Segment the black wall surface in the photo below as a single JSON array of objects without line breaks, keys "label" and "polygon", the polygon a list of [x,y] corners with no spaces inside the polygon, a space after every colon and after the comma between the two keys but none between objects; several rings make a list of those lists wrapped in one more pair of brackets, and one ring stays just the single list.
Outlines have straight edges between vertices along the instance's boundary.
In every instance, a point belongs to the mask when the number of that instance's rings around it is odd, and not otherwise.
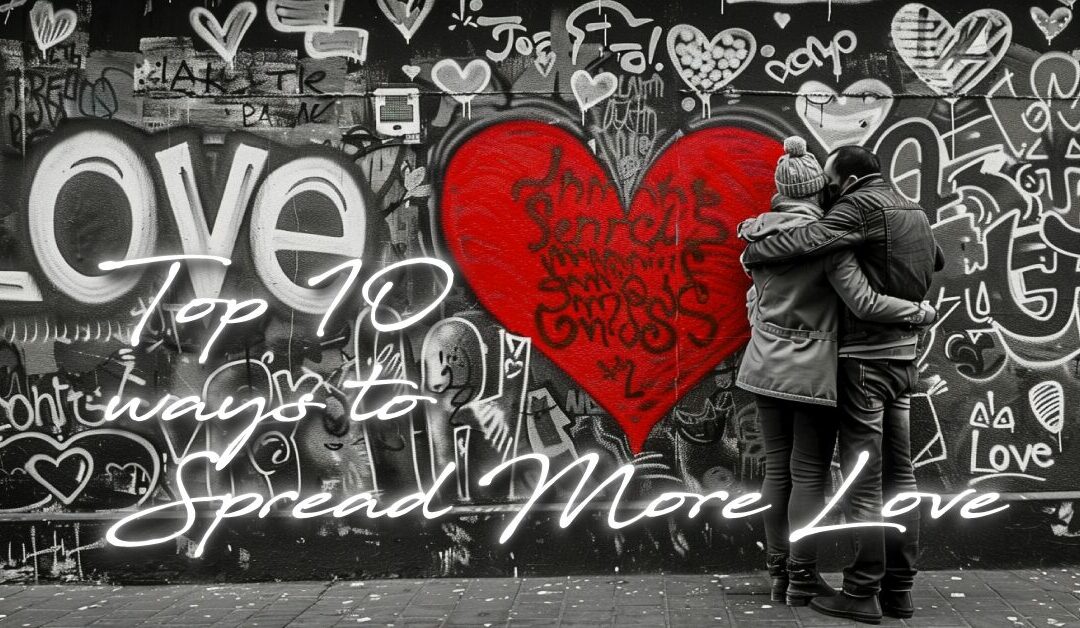
[{"label": "black wall surface", "polygon": [[[627,464],[635,471],[622,499],[642,506],[665,492],[742,494],[759,488],[765,455],[751,396],[733,384],[747,330],[735,223],[767,209],[782,138],[801,134],[819,157],[846,143],[874,149],[897,190],[924,208],[948,260],[928,296],[943,315],[922,337],[912,413],[912,446],[920,488],[933,493],[1002,492],[1011,508],[996,516],[967,522],[952,514],[926,524],[923,564],[931,567],[1053,565],[1075,553],[1080,385],[1080,28],[1067,1],[906,3],[889,0],[738,0],[531,2],[520,0],[210,0],[0,1],[0,582],[42,579],[138,581],[637,571],[732,571],[760,565],[763,537],[757,518],[725,519],[711,506],[691,520],[686,509],[614,531],[596,503],[566,527],[559,524],[576,482],[564,480],[543,496],[506,544],[498,537],[538,485],[538,460],[521,463],[486,485],[479,478],[513,456],[540,454],[557,469],[595,458],[593,484]],[[367,492],[384,507],[407,495],[428,492],[449,463],[456,465],[430,503],[453,510],[437,518],[292,517],[292,502],[225,520],[199,548],[220,501],[167,509],[184,497],[329,493],[334,503]],[[108,403],[198,397],[211,413],[226,400],[264,399],[268,411],[308,393],[316,404],[299,422],[267,420],[245,435],[252,414],[199,421],[191,406],[165,417],[106,419]],[[109,544],[105,532],[124,516],[159,507],[127,537],[165,541],[139,548]],[[180,254],[214,255],[230,261],[186,260],[169,283],[169,262],[105,271],[100,262]],[[354,287],[335,303],[344,271],[313,287],[306,281],[349,259],[361,260]],[[195,457],[178,476],[178,462],[200,452],[235,455],[218,467]],[[231,303],[234,319],[266,303],[253,319],[217,330]],[[203,300],[206,318],[185,323],[183,307]],[[361,390],[346,383],[380,378],[395,381]],[[381,407],[400,416],[350,420]],[[614,500],[618,482],[597,495],[597,504]],[[373,310],[373,296],[394,282]]]}]

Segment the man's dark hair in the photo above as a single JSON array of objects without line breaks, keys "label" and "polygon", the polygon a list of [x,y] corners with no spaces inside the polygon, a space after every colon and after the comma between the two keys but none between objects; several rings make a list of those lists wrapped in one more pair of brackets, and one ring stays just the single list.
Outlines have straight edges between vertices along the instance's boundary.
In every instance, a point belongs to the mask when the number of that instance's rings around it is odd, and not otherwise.
[{"label": "man's dark hair", "polygon": [[841,181],[845,181],[851,176],[858,178],[873,174],[879,174],[881,170],[880,162],[874,153],[860,146],[848,145],[834,149],[828,156],[835,157],[834,168]]}]

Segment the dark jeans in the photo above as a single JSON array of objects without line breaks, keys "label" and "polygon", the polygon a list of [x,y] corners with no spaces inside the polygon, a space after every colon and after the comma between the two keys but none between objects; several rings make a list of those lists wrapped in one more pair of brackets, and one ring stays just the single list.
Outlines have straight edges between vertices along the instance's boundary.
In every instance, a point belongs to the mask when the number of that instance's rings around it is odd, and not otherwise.
[{"label": "dark jeans", "polygon": [[[851,522],[881,521],[882,503],[901,492],[917,490],[910,452],[910,396],[917,374],[914,361],[841,359],[839,365],[840,420],[839,443],[842,470],[847,475],[853,468],[861,451],[870,453],[867,463],[850,489],[843,504],[846,519]],[[882,588],[893,591],[909,591],[916,573],[915,564],[918,552],[919,510],[914,509],[904,515],[888,520],[906,526],[906,532],[875,527],[853,529],[855,544],[855,560],[844,571],[844,592],[862,598],[873,595]]]},{"label": "dark jeans", "polygon": [[790,554],[791,560],[801,563],[816,563],[818,554],[818,538],[812,535],[793,544],[789,543],[789,531],[806,526],[823,507],[825,492],[830,480],[830,469],[837,429],[834,408],[785,400],[761,395],[755,395],[757,411],[765,446],[765,476],[762,487],[763,500],[771,506],[763,513],[768,554]]}]

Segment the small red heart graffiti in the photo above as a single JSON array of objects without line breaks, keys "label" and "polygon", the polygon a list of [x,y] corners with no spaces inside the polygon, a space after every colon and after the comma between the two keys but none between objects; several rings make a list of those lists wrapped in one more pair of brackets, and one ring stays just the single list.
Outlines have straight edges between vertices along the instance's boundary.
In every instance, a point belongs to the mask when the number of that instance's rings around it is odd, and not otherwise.
[{"label": "small red heart graffiti", "polygon": [[738,261],[743,247],[735,234],[739,221],[767,210],[773,190],[773,168],[783,149],[776,139],[748,130],[724,126],[698,130],[674,141],[645,173],[628,207],[621,200],[612,179],[581,140],[555,125],[531,121],[507,121],[488,127],[461,144],[448,165],[442,189],[441,222],[445,245],[484,307],[512,332],[533,337],[534,345],[575,380],[623,426],[633,452],[639,452],[652,426],[715,365],[742,346],[749,334],[744,303],[749,281]]}]

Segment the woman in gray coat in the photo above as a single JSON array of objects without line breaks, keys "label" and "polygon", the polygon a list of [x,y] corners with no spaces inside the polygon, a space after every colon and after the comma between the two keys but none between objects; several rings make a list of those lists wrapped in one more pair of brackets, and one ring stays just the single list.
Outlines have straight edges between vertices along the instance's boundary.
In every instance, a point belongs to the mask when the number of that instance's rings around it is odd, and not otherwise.
[{"label": "woman in gray coat", "polygon": [[[740,367],[737,386],[754,393],[766,451],[766,468],[762,491],[765,501],[772,506],[764,512],[769,571],[773,581],[772,600],[803,606],[814,596],[836,593],[817,573],[817,539],[812,537],[792,544],[788,543],[789,530],[805,526],[822,507],[836,438],[837,420],[829,409],[837,405],[837,335],[844,306],[860,318],[876,322],[926,324],[936,314],[931,306],[875,293],[852,252],[846,250],[827,256],[801,259],[796,263],[755,267],[751,272],[753,283],[748,302],[752,334]],[[740,238],[751,241],[821,218],[823,213],[816,199],[826,180],[817,159],[807,151],[804,139],[792,136],[785,141],[785,154],[779,160],[775,176],[778,192],[773,198],[770,212],[744,222],[739,229]]]}]

